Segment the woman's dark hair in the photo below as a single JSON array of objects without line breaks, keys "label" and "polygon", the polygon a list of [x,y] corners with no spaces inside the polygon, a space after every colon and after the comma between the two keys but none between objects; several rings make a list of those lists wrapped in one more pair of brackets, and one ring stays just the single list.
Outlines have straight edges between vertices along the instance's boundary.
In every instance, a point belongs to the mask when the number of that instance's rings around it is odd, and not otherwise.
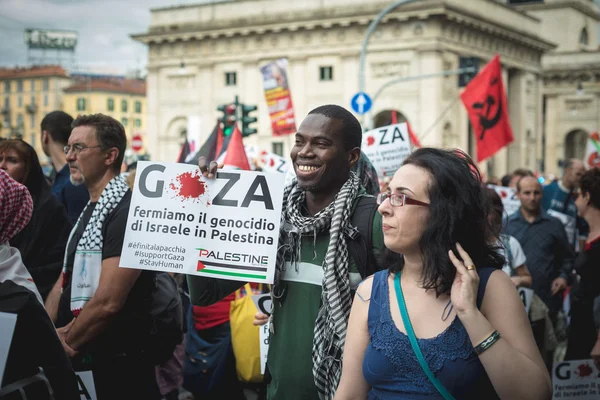
[{"label": "woman's dark hair", "polygon": [[584,173],[580,179],[579,185],[581,193],[586,195],[586,193],[590,195],[590,203],[594,208],[600,209],[600,169],[596,168],[592,168]]},{"label": "woman's dark hair", "polygon": [[493,232],[497,235],[499,234],[502,228],[503,215],[504,211],[504,207],[501,199],[497,192],[494,189],[488,188],[486,190],[488,198],[490,208],[492,225]]},{"label": "woman's dark hair", "polygon": [[[482,185],[480,172],[469,156],[460,150],[445,150],[433,148],[422,148],[415,151],[404,161],[403,165],[412,165],[425,169],[430,173],[431,181],[428,191],[430,201],[428,221],[419,243],[423,257],[422,287],[428,290],[435,290],[436,295],[449,294],[457,271],[448,255],[448,250],[452,249],[460,260],[455,244],[459,242],[471,258],[477,269],[485,267],[501,268],[505,259],[498,253],[494,244],[495,233],[488,217],[491,209],[486,188]],[[388,251],[384,261],[392,262],[391,271],[396,272],[403,268],[403,260]]]},{"label": "woman's dark hair", "polygon": [[27,143],[18,139],[0,141],[0,154],[3,154],[11,150],[15,151],[25,164],[25,178],[23,183],[28,189],[32,197],[35,206],[43,191],[49,190],[49,186],[46,180],[35,149]]}]

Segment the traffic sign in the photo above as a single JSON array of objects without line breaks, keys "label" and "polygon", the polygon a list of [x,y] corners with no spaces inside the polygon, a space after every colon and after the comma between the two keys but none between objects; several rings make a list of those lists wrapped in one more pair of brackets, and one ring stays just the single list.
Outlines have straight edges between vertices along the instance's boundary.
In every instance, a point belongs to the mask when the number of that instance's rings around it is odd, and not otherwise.
[{"label": "traffic sign", "polygon": [[358,92],[352,97],[351,104],[352,110],[360,115],[364,114],[370,110],[373,104],[372,100],[370,96],[364,92]]},{"label": "traffic sign", "polygon": [[133,136],[131,142],[131,147],[133,151],[138,152],[142,150],[143,144],[142,136],[139,134],[137,134]]}]

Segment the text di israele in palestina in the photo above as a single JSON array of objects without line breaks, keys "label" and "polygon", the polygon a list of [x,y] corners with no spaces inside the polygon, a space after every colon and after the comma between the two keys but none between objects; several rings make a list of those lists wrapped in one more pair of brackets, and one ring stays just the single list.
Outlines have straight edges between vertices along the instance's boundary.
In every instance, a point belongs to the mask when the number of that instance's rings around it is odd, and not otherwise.
[{"label": "text di israele in palestina", "polygon": [[196,166],[186,164],[141,162],[138,167],[129,214],[121,263],[122,267],[147,269],[212,276],[217,278],[264,282],[272,281],[278,241],[284,180],[282,174],[232,170],[218,172],[215,180],[203,177]]}]

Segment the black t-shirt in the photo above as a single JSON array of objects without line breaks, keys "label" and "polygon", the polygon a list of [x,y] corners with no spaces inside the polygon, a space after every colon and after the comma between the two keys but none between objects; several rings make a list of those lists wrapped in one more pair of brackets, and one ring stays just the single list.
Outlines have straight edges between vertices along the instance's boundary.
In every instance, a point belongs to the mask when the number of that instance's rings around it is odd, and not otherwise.
[{"label": "black t-shirt", "polygon": [[[150,305],[155,272],[143,270],[130,292],[123,308],[110,324],[107,330],[97,337],[89,347],[89,352],[101,356],[108,356],[119,353],[136,351],[141,345],[139,337],[150,330],[149,304]],[[122,250],[132,192],[128,191],[114,210],[107,215],[102,228],[103,241],[102,260],[120,256]],[[97,203],[91,203],[84,213],[70,242],[67,247],[67,269],[72,272],[76,248]],[[65,326],[74,318],[70,309],[71,289],[71,277],[69,273],[67,282],[63,290],[59,306],[57,327]]]}]

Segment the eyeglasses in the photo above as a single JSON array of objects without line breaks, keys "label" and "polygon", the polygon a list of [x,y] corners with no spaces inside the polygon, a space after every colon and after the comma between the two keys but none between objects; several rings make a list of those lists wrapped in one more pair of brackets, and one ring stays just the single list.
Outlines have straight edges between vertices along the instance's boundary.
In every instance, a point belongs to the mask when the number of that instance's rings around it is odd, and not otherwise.
[{"label": "eyeglasses", "polygon": [[81,152],[87,149],[96,148],[100,148],[103,146],[87,146],[77,143],[72,146],[66,145],[63,150],[66,156],[70,150],[74,155],[78,155]]},{"label": "eyeglasses", "polygon": [[395,207],[400,207],[406,205],[413,205],[424,206],[428,207],[429,204],[408,197],[404,194],[393,194],[384,192],[378,194],[376,200],[377,204],[381,205],[385,200],[389,198],[391,205]]}]

